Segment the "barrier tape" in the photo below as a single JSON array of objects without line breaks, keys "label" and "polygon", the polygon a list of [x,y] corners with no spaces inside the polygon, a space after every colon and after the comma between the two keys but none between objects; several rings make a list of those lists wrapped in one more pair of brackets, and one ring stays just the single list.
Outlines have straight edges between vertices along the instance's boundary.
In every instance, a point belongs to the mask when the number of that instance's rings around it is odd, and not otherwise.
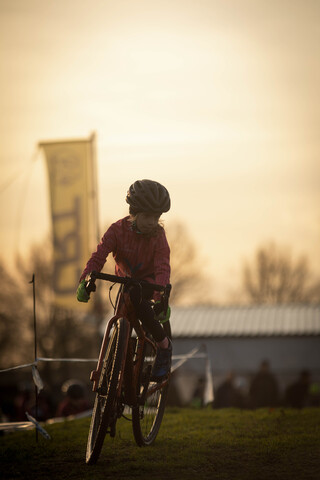
[{"label": "barrier tape", "polygon": [[91,359],[71,358],[45,358],[39,357],[34,362],[27,364],[21,365],[0,370],[0,373],[2,373],[24,368],[32,366],[31,367],[35,366],[36,367],[39,361],[48,362],[97,362],[98,359]]},{"label": "barrier tape", "polygon": [[48,433],[39,423],[36,419],[27,412],[25,412],[26,415],[28,419],[31,423],[35,425],[36,429],[40,432],[43,437],[48,440],[51,440],[51,436]]},{"label": "barrier tape", "polygon": [[44,386],[43,382],[38,371],[36,366],[32,366],[32,375],[35,386],[36,384],[38,395],[42,389],[43,391]]},{"label": "barrier tape", "polygon": [[[190,351],[189,354],[184,355],[171,369],[171,373],[172,373],[179,368],[188,360],[191,358],[194,358],[195,354],[199,351],[200,347],[197,347]],[[171,358],[174,359],[174,357]]]},{"label": "barrier tape", "polygon": [[[0,432],[4,431],[5,432],[11,432],[24,430],[28,430],[36,428],[35,422],[30,420],[30,421],[0,423]],[[92,413],[92,409],[87,409],[89,410],[73,415],[69,415],[65,417],[57,417],[51,418],[41,423],[46,425],[50,425],[58,423],[63,423],[66,421],[91,417]],[[28,414],[30,419],[30,414]],[[38,423],[39,426],[39,422]]]},{"label": "barrier tape", "polygon": [[9,432],[17,431],[22,430],[29,430],[34,428],[34,424],[32,422],[22,421],[20,422],[14,422],[0,423],[0,432],[4,431]]},{"label": "barrier tape", "polygon": [[[78,362],[80,363],[97,362],[99,358],[84,359],[86,358],[51,358],[39,357],[34,362],[26,364],[8,368],[0,370],[0,373],[2,373],[24,368],[29,367],[37,367],[39,361],[46,362]],[[186,361],[191,358],[207,358],[207,354],[203,353],[195,354],[199,351],[200,347],[194,349],[187,354],[173,355],[171,360],[184,360],[180,365],[178,361],[180,367]],[[175,369],[179,367],[177,366],[175,366]]]},{"label": "barrier tape", "polygon": [[40,357],[36,359],[39,361],[50,362],[97,362],[98,360],[98,358],[87,359],[81,358],[44,358]]},{"label": "barrier tape", "polygon": [[34,362],[32,363],[21,365],[14,367],[9,368],[0,370],[0,373],[2,373],[15,370],[37,365],[37,362]]}]

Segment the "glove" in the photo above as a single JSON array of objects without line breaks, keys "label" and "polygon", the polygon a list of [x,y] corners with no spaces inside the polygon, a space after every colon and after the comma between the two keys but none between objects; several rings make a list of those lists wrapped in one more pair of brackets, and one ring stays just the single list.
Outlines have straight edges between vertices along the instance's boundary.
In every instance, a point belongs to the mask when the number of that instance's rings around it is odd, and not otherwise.
[{"label": "glove", "polygon": [[82,280],[79,285],[77,289],[77,300],[80,302],[88,303],[90,297],[85,288],[85,285],[86,281],[84,280]]},{"label": "glove", "polygon": [[170,317],[171,313],[171,310],[169,304],[166,312],[164,312],[162,302],[160,301],[156,301],[153,308],[154,310],[156,321],[157,319],[160,323],[164,323],[168,321]]}]

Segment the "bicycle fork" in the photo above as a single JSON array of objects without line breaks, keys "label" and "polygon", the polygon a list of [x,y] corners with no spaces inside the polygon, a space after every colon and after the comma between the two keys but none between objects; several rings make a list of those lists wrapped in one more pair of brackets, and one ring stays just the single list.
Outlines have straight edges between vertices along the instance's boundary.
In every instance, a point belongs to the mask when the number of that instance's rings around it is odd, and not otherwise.
[{"label": "bicycle fork", "polygon": [[106,353],[109,341],[109,337],[110,333],[112,327],[118,319],[119,317],[117,316],[113,316],[108,323],[107,327],[105,331],[104,335],[99,354],[99,356],[96,369],[92,371],[91,370],[90,379],[93,383],[92,390],[93,392],[97,392],[98,387],[98,383],[100,378],[101,370],[102,372],[103,363]]}]

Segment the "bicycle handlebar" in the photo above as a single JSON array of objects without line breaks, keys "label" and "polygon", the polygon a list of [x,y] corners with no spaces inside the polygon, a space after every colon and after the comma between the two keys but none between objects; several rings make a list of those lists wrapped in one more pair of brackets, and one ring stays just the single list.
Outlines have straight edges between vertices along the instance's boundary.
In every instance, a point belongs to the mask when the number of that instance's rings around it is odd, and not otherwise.
[{"label": "bicycle handlebar", "polygon": [[89,276],[88,280],[85,287],[88,294],[89,294],[96,289],[95,283],[96,279],[100,279],[114,283],[117,283],[127,285],[139,285],[143,287],[152,291],[164,292],[164,296],[168,299],[170,295],[171,287],[171,283],[164,286],[157,284],[153,284],[148,282],[144,280],[135,279],[130,277],[122,277],[114,275],[92,271]]}]

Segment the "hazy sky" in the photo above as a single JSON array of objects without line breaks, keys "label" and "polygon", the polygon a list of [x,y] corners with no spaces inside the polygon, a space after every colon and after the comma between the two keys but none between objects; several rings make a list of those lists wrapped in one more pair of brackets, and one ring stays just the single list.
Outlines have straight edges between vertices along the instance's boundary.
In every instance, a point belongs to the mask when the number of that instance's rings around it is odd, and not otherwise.
[{"label": "hazy sky", "polygon": [[0,148],[1,184],[5,184],[20,171],[22,176],[1,193],[0,215],[1,229],[1,251],[8,262],[17,248],[21,252],[32,242],[45,236],[50,227],[46,172],[42,154],[34,156],[38,141],[88,137],[94,130],[97,134],[97,146],[101,228],[126,214],[125,193],[130,183],[139,178],[155,179],[167,185],[172,197],[172,210],[163,218],[169,223],[177,219],[185,223],[204,261],[200,266],[213,276],[215,292],[225,292],[235,284],[243,259],[251,256],[258,245],[269,240],[290,247],[297,256],[303,253],[309,256],[313,267],[320,275],[320,141],[319,137],[320,33],[320,2],[316,0],[158,0],[131,1],[83,0],[0,0],[0,67],[1,71],[0,116],[1,141]]}]

